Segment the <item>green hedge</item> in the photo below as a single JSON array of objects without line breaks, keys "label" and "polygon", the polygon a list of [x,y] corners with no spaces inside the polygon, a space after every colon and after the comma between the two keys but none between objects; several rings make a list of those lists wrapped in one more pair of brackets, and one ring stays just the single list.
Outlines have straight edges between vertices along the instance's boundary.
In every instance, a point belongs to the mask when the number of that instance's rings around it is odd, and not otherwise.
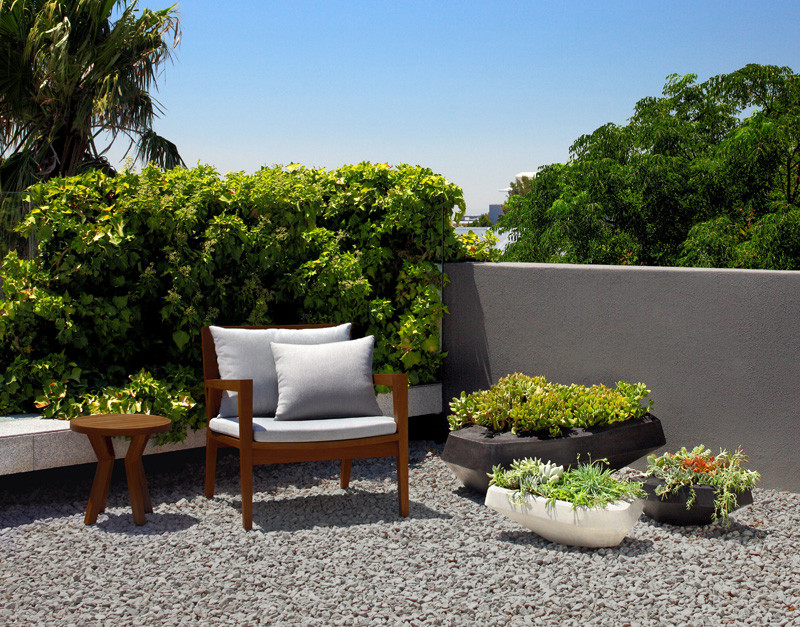
[{"label": "green hedge", "polygon": [[[221,177],[209,166],[163,172],[149,167],[140,174],[124,172],[113,178],[97,172],[41,184],[30,191],[35,207],[21,227],[36,234],[40,253],[33,261],[20,260],[13,251],[5,258],[0,276],[6,299],[0,303],[0,413],[36,411],[61,419],[96,411],[148,411],[170,416],[175,427],[163,440],[182,440],[187,428],[203,425],[199,330],[204,325],[318,322],[353,322],[355,336],[376,335],[375,365],[382,372],[407,372],[412,384],[434,381],[441,364],[438,328],[443,314],[441,260],[475,257],[475,249],[455,236],[448,220],[454,207],[464,208],[461,189],[425,168],[364,163],[328,171],[297,166],[263,168],[254,174],[234,173]],[[493,253],[482,249],[478,253],[488,259]]]}]

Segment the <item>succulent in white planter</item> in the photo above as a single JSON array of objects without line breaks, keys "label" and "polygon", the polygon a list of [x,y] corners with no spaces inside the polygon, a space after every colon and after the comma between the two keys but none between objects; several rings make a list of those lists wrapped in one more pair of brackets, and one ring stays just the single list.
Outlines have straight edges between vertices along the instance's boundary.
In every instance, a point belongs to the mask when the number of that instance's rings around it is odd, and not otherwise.
[{"label": "succulent in white planter", "polygon": [[490,486],[486,495],[485,504],[492,509],[511,518],[548,540],[566,545],[596,548],[617,546],[637,521],[642,511],[644,493],[639,483],[616,479],[610,470],[597,463],[579,464],[566,471],[562,467],[536,459],[513,460],[509,471],[495,465],[491,474]]}]

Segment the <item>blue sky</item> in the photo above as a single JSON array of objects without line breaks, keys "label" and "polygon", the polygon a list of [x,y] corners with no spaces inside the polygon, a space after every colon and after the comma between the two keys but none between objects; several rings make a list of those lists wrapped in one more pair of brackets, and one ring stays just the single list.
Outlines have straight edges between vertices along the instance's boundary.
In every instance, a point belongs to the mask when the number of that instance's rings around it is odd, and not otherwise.
[{"label": "blue sky", "polygon": [[[463,189],[469,213],[487,212],[489,203],[501,203],[506,196],[498,190],[507,186],[516,173],[567,159],[570,143],[608,121],[624,125],[639,98],[660,95],[667,75],[693,73],[701,80],[754,63],[788,66],[800,72],[800,2],[542,2],[440,1],[421,2],[355,1],[179,0],[183,41],[159,82],[158,97],[166,111],[155,130],[175,142],[188,165],[207,162],[223,173],[291,162],[326,168],[364,161],[420,164],[440,173]],[[164,8],[168,2],[142,0],[141,6]]]}]

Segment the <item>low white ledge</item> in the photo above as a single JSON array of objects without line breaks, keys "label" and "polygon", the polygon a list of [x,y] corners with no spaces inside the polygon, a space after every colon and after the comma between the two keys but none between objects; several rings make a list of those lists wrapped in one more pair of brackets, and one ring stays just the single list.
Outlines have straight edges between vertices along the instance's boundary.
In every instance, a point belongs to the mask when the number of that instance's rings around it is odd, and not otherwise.
[{"label": "low white ledge", "polygon": [[[67,420],[44,419],[35,415],[0,417],[0,475],[5,475],[96,462],[96,457],[86,435],[71,431]],[[442,413],[442,385],[438,383],[411,387],[409,391],[409,416],[419,416]],[[189,432],[184,442],[157,446],[151,440],[144,452],[145,455],[183,450],[205,446],[205,429]],[[378,395],[379,406],[386,415],[392,415],[392,393]],[[130,442],[122,438],[114,438],[113,443],[117,458],[124,457]]]},{"label": "low white ledge", "polygon": [[[0,475],[5,475],[93,462],[97,459],[86,435],[71,431],[67,420],[43,419],[39,417],[16,418],[0,420]],[[205,429],[198,431],[190,431],[183,442],[157,446],[151,440],[144,451],[144,455],[201,447],[205,445]],[[113,438],[113,444],[117,458],[125,457],[130,442],[123,438]]]}]

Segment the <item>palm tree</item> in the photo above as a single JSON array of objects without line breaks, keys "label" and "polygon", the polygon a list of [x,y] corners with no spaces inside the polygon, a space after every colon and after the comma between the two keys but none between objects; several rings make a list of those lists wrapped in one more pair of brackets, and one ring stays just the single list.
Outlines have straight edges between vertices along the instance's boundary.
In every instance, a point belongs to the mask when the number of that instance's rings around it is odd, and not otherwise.
[{"label": "palm tree", "polygon": [[[149,90],[180,39],[179,23],[175,6],[163,10],[137,9],[137,0],[0,0],[0,189],[7,191],[21,190],[34,182],[57,176],[68,176],[92,167],[111,169],[105,155],[112,142],[121,136],[129,140],[127,155],[136,146],[135,159],[169,168],[184,164],[175,145],[152,131],[152,123],[163,111]],[[101,149],[97,146],[101,139],[108,143]]]}]

